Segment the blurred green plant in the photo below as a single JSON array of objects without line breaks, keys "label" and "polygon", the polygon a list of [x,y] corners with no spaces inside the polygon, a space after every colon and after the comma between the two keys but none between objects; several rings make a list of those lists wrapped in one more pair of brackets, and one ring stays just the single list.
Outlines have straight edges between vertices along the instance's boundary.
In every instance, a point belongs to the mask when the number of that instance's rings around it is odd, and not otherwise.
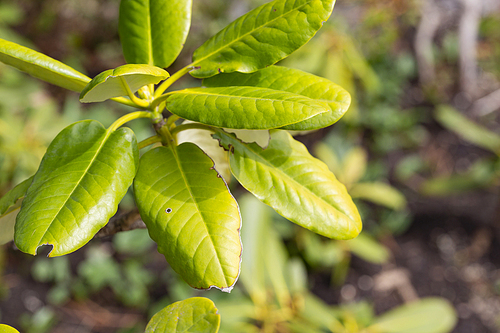
[{"label": "blurred green plant", "polygon": [[285,333],[291,332],[378,333],[406,333],[415,332],[438,333],[451,332],[457,320],[454,309],[446,300],[438,298],[426,298],[394,309],[378,317],[374,315],[372,306],[365,302],[334,306],[328,305],[308,291],[307,273],[303,262],[298,258],[290,258],[284,245],[272,223],[272,211],[254,198],[246,194],[240,200],[242,215],[247,222],[242,231],[242,241],[245,247],[242,260],[241,281],[245,292],[222,298],[216,294],[213,299],[217,302],[219,311],[222,317],[220,332]]},{"label": "blurred green plant", "polygon": [[440,196],[454,195],[465,192],[481,188],[486,188],[498,185],[500,180],[500,136],[486,127],[470,119],[451,106],[447,105],[438,105],[435,110],[435,118],[442,126],[458,135],[462,139],[495,154],[491,157],[484,157],[472,162],[469,168],[459,174],[455,173],[430,178],[423,181],[420,186],[420,192],[425,195]]},{"label": "blurred green plant", "polygon": [[[32,276],[36,281],[53,284],[46,297],[49,303],[55,305],[64,305],[72,296],[78,299],[85,299],[100,292],[106,288],[112,290],[116,298],[126,306],[145,309],[149,304],[149,292],[148,288],[156,279],[152,272],[143,267],[148,263],[147,254],[152,245],[152,241],[148,236],[146,230],[134,230],[117,234],[113,240],[113,249],[106,244],[90,246],[85,253],[85,259],[79,263],[76,275],[71,272],[68,256],[51,259],[45,258],[35,261],[32,267]],[[124,258],[118,260],[112,255],[115,251]]]},{"label": "blurred green plant", "polygon": [[[395,225],[383,218],[377,229],[370,231],[382,235],[387,232],[392,233],[403,231],[408,227],[410,219],[405,197],[402,193],[385,182],[377,181],[362,181],[367,174],[368,162],[367,152],[359,146],[350,147],[344,144],[335,149],[323,141],[314,146],[314,154],[321,160],[326,163],[329,168],[346,187],[348,192],[355,199],[365,201],[383,207],[394,215],[388,215],[387,220],[401,224]],[[370,263],[379,264],[386,263],[390,256],[390,252],[368,232],[364,230],[356,239],[345,241],[331,241],[308,232],[297,230],[297,244],[308,264],[313,267],[333,267],[332,283],[336,285],[342,285],[349,270],[351,259],[351,253]],[[365,211],[361,210],[365,220],[370,216],[373,218],[377,215],[375,210],[366,205]]]},{"label": "blurred green plant", "polygon": [[359,80],[360,85],[368,96],[374,96],[381,92],[381,83],[377,75],[367,61],[365,57],[357,47],[353,36],[347,32],[346,24],[336,19],[335,21],[326,23],[325,26],[318,35],[309,42],[308,45],[303,47],[289,57],[282,61],[284,65],[297,68],[326,78],[342,86],[351,94],[352,100],[349,111],[343,119],[349,122],[357,122],[360,118],[357,94],[357,80]]},{"label": "blurred green plant", "polygon": [[25,313],[20,316],[20,326],[23,330],[23,332],[30,333],[45,333],[49,332],[55,325],[57,321],[55,312],[50,306],[44,306],[39,309],[33,314]]}]

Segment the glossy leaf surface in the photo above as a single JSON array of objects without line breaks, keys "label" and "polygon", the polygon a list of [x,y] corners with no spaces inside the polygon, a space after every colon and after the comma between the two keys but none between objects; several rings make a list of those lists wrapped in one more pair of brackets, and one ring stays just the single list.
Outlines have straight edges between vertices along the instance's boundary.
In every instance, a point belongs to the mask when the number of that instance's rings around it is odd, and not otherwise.
[{"label": "glossy leaf surface", "polygon": [[128,63],[137,64],[145,64],[154,65],[163,68],[169,67],[177,57],[182,49],[190,28],[191,20],[191,14],[192,0],[122,0],[120,5],[119,24],[119,33],[125,58]]},{"label": "glossy leaf surface", "polygon": [[154,315],[146,327],[145,333],[214,333],[218,332],[220,321],[220,316],[217,312],[217,309],[212,301],[206,298],[198,297],[195,297],[174,303],[168,306]]},{"label": "glossy leaf surface", "polygon": [[309,130],[321,128],[329,126],[336,122],[342,117],[349,107],[351,99],[349,93],[341,87],[328,80],[299,70],[278,66],[271,66],[250,74],[236,73],[223,73],[203,80],[203,84],[207,87],[242,86],[252,86],[288,92],[305,96],[326,103],[329,107],[329,111],[306,120],[290,125],[284,127],[284,129],[293,130]]},{"label": "glossy leaf surface", "polygon": [[15,43],[0,39],[0,61],[6,64],[16,68],[31,75],[32,76],[55,85],[74,91],[79,92],[84,88],[91,79],[85,75],[66,65],[50,57],[38,52]]},{"label": "glossy leaf surface", "polygon": [[[202,149],[213,161],[217,171],[227,183],[231,180],[231,174],[229,166],[229,155],[223,148],[219,146],[218,142],[211,137],[211,132],[203,129],[190,129],[182,131],[177,134],[177,140],[178,144],[185,142],[192,142]],[[185,120],[182,124],[188,124],[193,122]]]},{"label": "glossy leaf surface", "polygon": [[349,239],[358,235],[362,227],[360,216],[345,188],[328,169],[324,163],[311,156],[303,144],[293,139],[286,131],[272,131],[270,144],[268,148],[264,150],[255,144],[243,144],[232,135],[218,132],[214,135],[226,149],[230,149],[230,165],[232,173],[241,184],[263,202],[271,206],[280,214],[295,223],[326,237],[338,239]]},{"label": "glossy leaf surface", "polygon": [[447,333],[452,331],[456,323],[457,319],[455,311],[449,302],[441,298],[425,298],[413,303],[406,304],[384,314],[377,319],[376,323],[369,328],[371,331],[385,333],[419,333],[423,332],[430,333]]},{"label": "glossy leaf surface", "polygon": [[149,84],[155,84],[169,77],[168,72],[156,66],[144,65],[124,65],[114,69],[106,70],[93,78],[83,90],[80,95],[80,102],[86,103],[103,101],[112,98],[128,95],[126,87],[122,81],[124,79],[133,94],[142,87]]},{"label": "glossy leaf surface", "polygon": [[197,88],[187,89],[172,93],[167,100],[166,106],[169,111],[183,118],[202,123],[219,127],[241,129],[268,129],[280,127],[307,119],[329,110],[326,103],[322,103],[300,95],[263,88],[245,87],[221,87],[219,88]]},{"label": "glossy leaf surface", "polygon": [[193,76],[200,78],[209,77],[222,72],[232,72],[236,71],[248,73],[271,65],[284,58],[304,44],[309,40],[329,17],[334,5],[335,0],[275,0],[257,8],[240,17],[207,41],[194,52],[193,63],[198,68],[190,72]]},{"label": "glossy leaf surface", "polygon": [[191,143],[183,143],[174,149],[167,147],[158,147],[146,153],[142,156],[138,172],[134,184],[136,202],[143,220],[147,225],[151,238],[158,243],[158,251],[164,254],[171,267],[185,279],[192,287],[203,289],[214,287],[227,291],[231,290],[239,274],[241,247],[239,232],[241,221],[237,204],[223,180],[213,167],[213,161],[198,147]]},{"label": "glossy leaf surface", "polygon": [[54,245],[49,256],[58,256],[73,252],[89,241],[99,229],[103,227],[116,212],[118,204],[126,193],[134,178],[138,162],[138,149],[134,133],[129,128],[121,128],[112,132],[105,129],[99,122],[89,120],[75,123],[67,127],[52,141],[28,190],[17,218],[15,230],[15,243],[21,251],[35,255],[38,247],[47,244]]},{"label": "glossy leaf surface", "polygon": [[33,175],[19,184],[12,189],[3,196],[0,200],[0,216],[4,214],[8,209],[16,204],[17,200],[25,196],[26,193],[33,180]]},{"label": "glossy leaf surface", "polygon": [[3,333],[19,333],[19,331],[18,331],[12,327],[4,324],[0,324],[0,332]]}]

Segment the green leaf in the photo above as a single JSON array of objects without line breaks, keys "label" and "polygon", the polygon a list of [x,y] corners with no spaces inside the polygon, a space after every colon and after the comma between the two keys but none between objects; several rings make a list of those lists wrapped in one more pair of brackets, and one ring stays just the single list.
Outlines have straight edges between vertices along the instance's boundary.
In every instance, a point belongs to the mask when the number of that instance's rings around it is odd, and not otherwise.
[{"label": "green leaf", "polygon": [[25,196],[26,193],[33,180],[33,176],[23,181],[17,185],[3,196],[0,200],[0,216],[4,214],[10,207],[15,205],[18,200],[19,199]]},{"label": "green leaf", "polygon": [[285,131],[271,131],[271,139],[269,147],[264,150],[256,144],[244,144],[232,135],[220,131],[214,135],[226,149],[230,149],[230,165],[232,173],[241,184],[263,202],[271,206],[281,215],[297,224],[326,237],[338,239],[349,239],[357,236],[361,230],[362,225],[359,214],[344,186],[339,183],[324,163],[312,157],[304,146]]},{"label": "green leaf", "polygon": [[240,17],[207,41],[194,52],[192,65],[200,67],[190,72],[194,77],[202,78],[212,76],[222,72],[232,72],[236,71],[250,73],[273,64],[287,56],[304,44],[311,38],[329,17],[333,9],[335,0],[275,0],[259,7]]},{"label": "green leaf", "polygon": [[164,254],[171,267],[185,279],[188,284],[195,288],[205,289],[215,287],[229,292],[237,279],[239,273],[241,246],[239,232],[241,221],[236,201],[230,193],[225,183],[214,168],[213,162],[202,150],[192,143],[184,143],[174,148],[159,147],[149,151],[142,156],[134,185],[136,202],[143,220],[147,225],[151,238],[158,243],[158,251]]},{"label": "green leaf", "polygon": [[0,61],[27,73],[32,76],[50,83],[73,91],[80,92],[87,84],[90,80],[90,78],[70,67],[50,57],[38,52],[15,43],[0,39]]},{"label": "green leaf", "polygon": [[193,88],[172,92],[166,102],[166,106],[169,111],[183,118],[202,123],[219,127],[242,129],[270,129],[280,127],[307,119],[329,110],[326,103],[322,103],[300,95],[263,88],[245,87],[220,87],[218,88]]},{"label": "green leaf", "polygon": [[217,309],[212,301],[206,298],[198,297],[194,297],[171,304],[153,316],[146,328],[145,333],[218,333],[220,322],[220,316],[217,312]]},{"label": "green leaf", "polygon": [[351,240],[346,241],[352,253],[353,253],[362,259],[372,263],[379,264],[385,263],[389,259],[390,253],[387,248],[368,235],[364,231],[355,238]]},{"label": "green leaf", "polygon": [[113,69],[107,70],[99,74],[91,80],[83,90],[80,95],[80,102],[86,103],[95,102],[100,102],[112,98],[128,95],[127,88],[122,81],[124,80],[133,94],[142,87],[149,84],[155,84],[169,77],[169,73],[159,67],[148,65],[124,65]]},{"label": "green leaf", "polygon": [[378,182],[374,182],[370,183],[358,183],[352,186],[351,190],[349,192],[353,198],[357,198],[375,203],[386,207],[395,210],[401,210],[405,208],[407,204],[405,196],[399,191],[395,188],[386,183]]},{"label": "green leaf", "polygon": [[499,135],[480,125],[470,120],[452,107],[447,105],[441,105],[436,108],[435,115],[436,119],[446,128],[456,133],[464,139],[478,146],[491,151],[500,156],[500,135]]},{"label": "green leaf", "polygon": [[119,33],[125,58],[128,63],[154,65],[163,68],[169,67],[177,57],[182,49],[190,28],[192,0],[122,0],[120,4],[119,25]]},{"label": "green leaf", "polygon": [[0,324],[0,332],[3,333],[19,333],[19,331],[18,331],[12,327],[4,324]]},{"label": "green leaf", "polygon": [[[211,132],[203,129],[191,129],[182,131],[177,134],[177,140],[178,144],[185,142],[192,142],[202,149],[214,162],[215,168],[228,184],[231,179],[231,173],[229,167],[229,157],[227,152],[223,148],[219,146],[218,142],[211,137]],[[188,124],[193,122],[186,120],[182,124]]]},{"label": "green leaf", "polygon": [[384,314],[377,319],[375,324],[369,327],[369,331],[384,333],[419,333],[423,332],[430,333],[450,333],[455,326],[457,321],[457,317],[454,309],[449,302],[441,298],[426,298],[418,301],[401,306]]},{"label": "green leaf", "polygon": [[89,241],[99,229],[103,227],[116,212],[118,204],[126,193],[134,178],[138,162],[138,149],[134,133],[129,128],[121,128],[115,131],[106,130],[98,121],[87,120],[75,123],[66,128],[52,141],[28,190],[17,218],[15,230],[15,243],[21,251],[35,255],[39,246],[48,244],[54,246],[49,256],[59,256],[75,251]]},{"label": "green leaf", "polygon": [[336,122],[342,117],[349,107],[351,99],[349,93],[341,87],[326,79],[294,69],[278,66],[271,66],[250,74],[236,73],[220,74],[210,78],[203,80],[203,84],[208,87],[241,86],[252,86],[288,92],[308,97],[328,104],[329,111],[292,125],[285,126],[284,129],[291,130],[309,130],[321,128],[329,126]]}]

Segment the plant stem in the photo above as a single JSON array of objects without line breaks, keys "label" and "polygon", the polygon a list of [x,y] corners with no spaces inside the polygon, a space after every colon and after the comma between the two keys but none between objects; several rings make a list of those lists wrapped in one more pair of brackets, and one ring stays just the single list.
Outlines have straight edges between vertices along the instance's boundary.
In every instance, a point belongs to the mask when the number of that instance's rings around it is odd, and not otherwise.
[{"label": "plant stem", "polygon": [[149,107],[149,103],[148,102],[137,97],[130,89],[126,81],[123,77],[119,77],[122,84],[122,85],[127,92],[128,95],[131,101],[137,106],[143,108],[147,108]]},{"label": "plant stem", "polygon": [[[155,109],[157,107],[163,102],[167,99],[167,97],[173,93],[175,93],[175,91],[174,91],[167,93],[155,98],[152,102],[150,106],[151,109]],[[156,96],[156,91],[155,94]]]},{"label": "plant stem", "polygon": [[175,121],[176,121],[181,118],[180,117],[176,115],[170,115],[172,116],[168,117],[166,126],[167,125],[170,131],[173,128],[171,127],[175,127]]},{"label": "plant stem", "polygon": [[155,99],[162,95],[165,90],[169,87],[181,77],[193,69],[192,63],[182,69],[175,73],[164,81],[156,90],[154,94]]},{"label": "plant stem", "polygon": [[161,142],[162,140],[162,139],[159,135],[155,135],[145,139],[138,143],[138,148],[141,149],[146,147],[155,143]]},{"label": "plant stem", "polygon": [[178,133],[185,130],[194,129],[200,129],[207,130],[212,132],[216,132],[215,128],[211,126],[199,123],[190,123],[186,124],[183,124],[176,127],[172,129],[170,133],[174,136]]},{"label": "plant stem", "polygon": [[135,107],[138,106],[129,99],[124,97],[115,97],[110,99],[112,100],[119,103],[129,106]]},{"label": "plant stem", "polygon": [[155,124],[155,129],[158,135],[161,139],[161,141],[164,146],[168,146],[174,149],[177,143],[175,137],[171,134],[168,128],[168,127],[164,121],[162,121],[161,125],[159,124]]},{"label": "plant stem", "polygon": [[137,111],[125,115],[116,120],[109,128],[110,129],[107,130],[114,131],[127,122],[128,122],[135,119],[144,118],[151,118],[152,113],[148,111]]}]

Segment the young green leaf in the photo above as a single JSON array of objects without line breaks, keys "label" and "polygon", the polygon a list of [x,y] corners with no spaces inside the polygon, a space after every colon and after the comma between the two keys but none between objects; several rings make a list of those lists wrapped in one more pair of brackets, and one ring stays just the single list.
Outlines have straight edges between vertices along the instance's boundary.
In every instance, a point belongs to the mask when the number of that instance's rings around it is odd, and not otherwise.
[{"label": "young green leaf", "polygon": [[[133,94],[142,87],[149,84],[155,84],[169,77],[169,73],[159,67],[148,65],[136,65],[132,64],[118,67],[114,69],[107,70],[99,74],[88,83],[80,94],[80,102],[86,103],[95,102],[100,102],[112,98],[128,95],[128,88]],[[126,85],[124,84],[123,80],[125,81]]]},{"label": "young green leaf", "polygon": [[38,52],[15,43],[0,39],[0,61],[27,73],[34,77],[50,83],[73,91],[80,92],[87,84],[90,80],[90,78],[70,67],[50,57]]},{"label": "young green leaf", "polygon": [[4,214],[10,207],[14,206],[19,199],[25,196],[26,193],[33,180],[33,176],[23,181],[17,185],[3,196],[0,200],[0,216]]},{"label": "young green leaf", "polygon": [[430,333],[447,333],[452,331],[456,324],[457,318],[455,311],[451,304],[447,301],[441,298],[434,298],[430,297],[399,307],[384,314],[377,319],[375,324],[369,327],[369,331],[384,333],[419,333],[423,332]]},{"label": "young green leaf", "polygon": [[213,162],[202,150],[192,143],[183,143],[173,149],[169,147],[159,147],[149,151],[141,157],[139,168],[134,183],[136,202],[143,220],[147,225],[151,238],[158,243],[158,251],[164,254],[171,267],[185,279],[192,287],[203,289],[214,287],[227,291],[231,290],[239,274],[241,247],[239,232],[241,221],[237,204],[223,180],[214,168]]},{"label": "young green leaf", "polygon": [[48,244],[54,246],[49,256],[59,256],[75,251],[89,241],[99,229],[103,227],[116,212],[118,204],[126,193],[134,178],[138,162],[138,149],[134,133],[129,128],[121,128],[115,131],[106,130],[98,121],[87,120],[75,123],[67,127],[52,141],[28,190],[17,218],[15,230],[15,243],[20,250],[34,255],[39,246]]},{"label": "young green leaf", "polygon": [[207,87],[246,86],[252,86],[288,92],[308,97],[328,104],[329,108],[328,112],[323,113],[306,120],[290,125],[285,126],[284,129],[291,130],[309,130],[323,128],[331,125],[339,120],[346,112],[350,104],[351,99],[348,92],[338,85],[328,80],[299,70],[278,66],[271,66],[250,74],[236,73],[220,74],[203,80],[203,85]]},{"label": "young green leaf", "polygon": [[241,184],[263,202],[271,206],[280,214],[295,223],[326,237],[338,239],[349,239],[357,236],[361,230],[362,226],[359,214],[345,188],[328,169],[324,163],[312,157],[304,146],[285,131],[271,131],[271,139],[269,147],[264,150],[256,144],[244,144],[232,135],[219,131],[214,135],[226,149],[230,150],[230,165],[232,173]]},{"label": "young green leaf", "polygon": [[182,333],[186,332],[201,333],[217,333],[220,325],[220,317],[214,304],[210,299],[199,297],[195,297],[174,303],[168,306],[154,315],[151,319],[146,328],[145,333]]},{"label": "young green leaf", "polygon": [[307,119],[324,112],[328,112],[329,108],[327,104],[299,95],[265,88],[245,87],[221,87],[219,88],[193,88],[172,92],[166,102],[167,109],[180,117],[205,124],[221,127],[240,129],[272,129],[295,123]]},{"label": "young green leaf", "polygon": [[120,4],[119,25],[119,33],[125,58],[128,63],[139,64],[147,64],[165,68],[169,67],[177,57],[182,49],[190,28],[192,0],[122,0]]},{"label": "young green leaf", "polygon": [[286,57],[309,40],[329,17],[333,9],[335,0],[275,0],[259,7],[240,17],[207,41],[194,52],[192,64],[198,68],[190,72],[194,77],[201,78],[209,77],[222,72],[232,72],[236,71],[248,73],[267,67]]}]

